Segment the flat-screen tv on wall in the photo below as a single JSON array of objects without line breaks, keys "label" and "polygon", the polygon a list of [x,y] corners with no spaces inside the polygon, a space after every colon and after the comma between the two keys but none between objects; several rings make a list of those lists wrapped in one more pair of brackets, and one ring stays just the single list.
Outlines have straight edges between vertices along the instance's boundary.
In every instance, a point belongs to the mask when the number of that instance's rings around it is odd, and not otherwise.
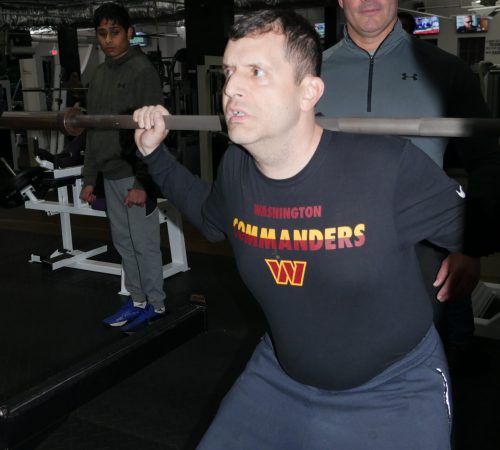
[{"label": "flat-screen tv on wall", "polygon": [[440,31],[439,18],[435,16],[416,16],[415,19],[415,26],[414,35],[421,35],[438,34]]},{"label": "flat-screen tv on wall", "polygon": [[315,23],[314,26],[317,33],[319,34],[320,38],[324,38],[325,36],[325,23],[323,22],[319,22],[321,23]]},{"label": "flat-screen tv on wall", "polygon": [[150,36],[145,35],[145,33],[141,32],[136,32],[132,38],[130,40],[130,45],[135,46],[146,47],[150,45]]},{"label": "flat-screen tv on wall", "polygon": [[460,33],[468,33],[485,32],[488,30],[488,26],[489,22],[487,18],[482,18],[478,15],[457,15],[456,18],[456,31]]}]

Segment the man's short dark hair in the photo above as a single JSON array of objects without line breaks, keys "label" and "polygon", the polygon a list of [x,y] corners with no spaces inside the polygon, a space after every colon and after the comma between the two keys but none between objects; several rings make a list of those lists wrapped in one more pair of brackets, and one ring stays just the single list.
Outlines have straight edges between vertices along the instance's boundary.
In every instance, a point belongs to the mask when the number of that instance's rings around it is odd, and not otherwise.
[{"label": "man's short dark hair", "polygon": [[270,9],[247,14],[239,18],[234,24],[229,33],[229,39],[236,40],[251,35],[257,35],[270,32],[274,32],[285,36],[285,58],[296,66],[296,80],[299,84],[306,75],[320,76],[322,57],[320,39],[318,34],[312,25],[303,17],[291,10],[275,9]]},{"label": "man's short dark hair", "polygon": [[124,7],[118,4],[109,2],[111,3],[105,3],[96,9],[94,13],[93,20],[94,28],[97,29],[100,25],[102,21],[109,21],[121,26],[127,31],[132,25],[130,19],[128,12]]}]

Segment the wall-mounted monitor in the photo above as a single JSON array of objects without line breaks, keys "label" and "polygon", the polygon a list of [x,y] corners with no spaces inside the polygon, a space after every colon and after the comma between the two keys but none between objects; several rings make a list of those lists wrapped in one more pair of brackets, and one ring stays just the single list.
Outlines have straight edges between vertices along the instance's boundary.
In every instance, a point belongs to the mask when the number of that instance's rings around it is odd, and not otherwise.
[{"label": "wall-mounted monitor", "polygon": [[467,33],[486,32],[488,29],[489,20],[485,18],[482,18],[478,15],[457,15],[456,18],[456,31],[460,33]]},{"label": "wall-mounted monitor", "polygon": [[146,47],[150,45],[150,36],[145,35],[145,33],[141,32],[136,32],[132,38],[130,40],[130,45],[135,46]]},{"label": "wall-mounted monitor", "polygon": [[416,16],[415,19],[415,26],[414,35],[427,35],[438,34],[440,31],[439,18],[435,16]]},{"label": "wall-mounted monitor", "polygon": [[315,23],[314,26],[317,33],[319,34],[320,38],[324,38],[325,36],[325,23],[323,22],[319,22],[321,23]]}]

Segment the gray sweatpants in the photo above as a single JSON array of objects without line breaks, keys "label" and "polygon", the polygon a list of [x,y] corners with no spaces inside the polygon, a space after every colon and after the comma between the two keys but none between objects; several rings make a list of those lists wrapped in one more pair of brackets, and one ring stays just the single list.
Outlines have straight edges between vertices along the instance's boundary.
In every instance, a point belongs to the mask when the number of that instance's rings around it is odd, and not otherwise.
[{"label": "gray sweatpants", "polygon": [[343,391],[328,391],[301,384],[289,377],[281,368],[276,358],[270,338],[267,334],[257,347],[247,366],[224,399],[214,420],[197,448],[199,450],[443,450],[450,450],[451,409],[446,361],[437,332],[432,326],[425,337],[411,352],[363,385]]},{"label": "gray sweatpants", "polygon": [[123,204],[128,192],[133,187],[134,177],[115,180],[104,179],[107,214],[109,218],[113,243],[122,259],[122,265],[125,275],[125,286],[134,301],[139,302],[147,301],[156,309],[164,306],[165,294],[163,288],[163,275],[162,258],[160,246],[160,228],[157,208],[147,216],[145,207],[134,206],[130,208]]}]

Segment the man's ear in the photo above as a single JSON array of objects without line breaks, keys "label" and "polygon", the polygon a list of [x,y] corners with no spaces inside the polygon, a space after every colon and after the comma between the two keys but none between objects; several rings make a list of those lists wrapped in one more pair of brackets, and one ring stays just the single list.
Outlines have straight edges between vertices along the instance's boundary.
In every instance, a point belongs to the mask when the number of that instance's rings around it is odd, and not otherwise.
[{"label": "man's ear", "polygon": [[322,79],[317,76],[307,75],[301,82],[302,93],[301,100],[301,110],[307,111],[313,109],[319,100],[322,95],[324,91],[324,83]]},{"label": "man's ear", "polygon": [[343,0],[338,0],[339,5],[343,10]]},{"label": "man's ear", "polygon": [[128,40],[132,39],[133,36],[135,31],[133,27],[129,27],[127,30],[127,36]]}]

